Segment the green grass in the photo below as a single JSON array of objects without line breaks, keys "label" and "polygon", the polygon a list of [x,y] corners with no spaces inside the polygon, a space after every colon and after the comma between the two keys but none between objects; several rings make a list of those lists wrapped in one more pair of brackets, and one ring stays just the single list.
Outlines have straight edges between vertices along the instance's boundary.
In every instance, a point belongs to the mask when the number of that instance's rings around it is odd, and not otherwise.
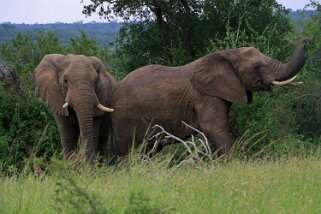
[{"label": "green grass", "polygon": [[149,162],[140,162],[115,167],[102,167],[95,169],[69,169],[64,166],[54,167],[48,170],[47,174],[37,178],[33,175],[19,175],[0,178],[0,213],[7,213],[321,213],[321,162],[320,158],[291,158],[279,161],[233,161],[223,164],[213,164],[194,167],[188,165],[182,165],[178,167],[164,167],[164,163],[155,161]]}]

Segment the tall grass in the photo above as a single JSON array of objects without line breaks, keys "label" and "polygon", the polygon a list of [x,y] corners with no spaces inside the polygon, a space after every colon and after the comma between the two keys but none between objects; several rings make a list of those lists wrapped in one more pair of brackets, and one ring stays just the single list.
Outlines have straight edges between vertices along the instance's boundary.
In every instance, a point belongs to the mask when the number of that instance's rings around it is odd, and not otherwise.
[{"label": "tall grass", "polygon": [[[274,145],[283,145],[279,142],[272,142],[249,158],[247,155],[264,136],[264,132],[250,137],[244,135],[236,143],[231,156],[213,159],[209,156],[208,143],[205,138],[192,138],[181,144],[186,151],[181,157],[177,158],[174,151],[168,151],[164,154],[155,155],[151,157],[138,152],[132,152],[127,159],[112,166],[79,166],[79,162],[67,163],[53,158],[48,165],[41,164],[44,170],[40,173],[33,173],[29,170],[24,170],[16,173],[12,172],[10,176],[0,175],[0,213],[144,213],[321,213],[321,172],[321,156],[316,152],[311,154],[309,150],[293,153],[289,150],[289,155],[275,159],[269,152]],[[169,140],[176,137],[161,129],[161,134],[165,134]],[[31,156],[33,162],[38,160]],[[141,151],[146,151],[143,146]]]},{"label": "tall grass", "polygon": [[177,168],[171,167],[164,167],[164,161],[155,160],[150,162],[143,161],[116,167],[101,167],[93,169],[77,169],[70,167],[54,167],[48,170],[46,174],[39,178],[31,174],[0,178],[0,212],[5,213],[321,213],[321,194],[320,190],[321,184],[321,162],[319,158],[311,157],[307,158],[291,158],[281,161],[232,161],[222,164],[208,164],[200,168],[183,165]]}]

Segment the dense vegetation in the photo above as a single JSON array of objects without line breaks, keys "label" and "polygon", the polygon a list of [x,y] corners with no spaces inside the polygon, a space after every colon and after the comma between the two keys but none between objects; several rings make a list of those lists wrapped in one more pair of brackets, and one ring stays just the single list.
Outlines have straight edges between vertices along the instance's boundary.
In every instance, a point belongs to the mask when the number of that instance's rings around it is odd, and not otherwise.
[{"label": "dense vegetation", "polygon": [[186,165],[178,167],[168,168],[164,162],[136,163],[131,166],[122,166],[118,169],[110,168],[99,168],[94,171],[84,170],[66,170],[58,166],[50,168],[50,175],[37,178],[31,175],[15,175],[10,177],[0,176],[0,209],[6,213],[93,213],[97,214],[114,213],[135,214],[204,213],[220,213],[224,214],[237,213],[260,213],[264,214],[275,213],[320,213],[320,207],[321,199],[320,195],[321,175],[321,160],[310,157],[302,159],[294,158],[287,160],[264,162],[247,162],[233,161],[225,165],[215,165],[211,166],[199,165],[200,169]]},{"label": "dense vegetation", "polygon": [[97,23],[93,22],[89,23],[78,22],[70,24],[64,23],[40,24],[25,24],[3,23],[0,24],[0,43],[9,42],[18,33],[26,34],[31,35],[34,39],[38,32],[46,33],[51,32],[58,36],[62,44],[68,44],[70,37],[75,36],[79,36],[82,32],[86,32],[90,37],[94,37],[99,45],[103,45],[106,43],[113,43],[116,37],[121,24],[116,22],[104,23]]},{"label": "dense vegetation", "polygon": [[[42,25],[17,25],[5,23],[0,25],[1,38],[0,57],[4,63],[12,65],[19,73],[26,97],[19,97],[0,88],[0,160],[5,172],[9,166],[21,169],[29,156],[40,163],[48,161],[52,156],[60,156],[59,135],[51,113],[41,101],[34,95],[31,80],[31,73],[46,53],[72,53],[98,56],[105,63],[110,73],[118,80],[137,67],[151,63],[158,63],[166,65],[181,65],[213,51],[242,46],[254,46],[264,53],[285,62],[291,55],[299,38],[306,36],[314,38],[314,45],[309,48],[309,59],[304,69],[299,75],[299,79],[306,83],[299,88],[277,88],[272,92],[255,93],[254,102],[250,105],[234,105],[231,112],[233,129],[237,130],[244,143],[242,153],[249,157],[260,152],[260,159],[269,153],[275,159],[287,154],[297,154],[303,148],[312,153],[320,146],[319,138],[321,129],[320,93],[321,45],[321,32],[319,27],[321,23],[320,8],[317,3],[311,19],[306,20],[301,32],[297,32],[287,10],[273,0],[240,1],[206,1],[182,0],[172,4],[167,1],[138,1],[118,0],[105,11],[103,6],[111,1],[96,1],[84,7],[84,12],[88,15],[97,11],[108,18],[113,14],[131,20],[126,22],[121,26],[117,23],[105,24],[85,24],[77,23],[72,25],[64,24]],[[115,41],[115,50],[111,50],[109,42]],[[120,28],[116,38],[112,35]]]}]

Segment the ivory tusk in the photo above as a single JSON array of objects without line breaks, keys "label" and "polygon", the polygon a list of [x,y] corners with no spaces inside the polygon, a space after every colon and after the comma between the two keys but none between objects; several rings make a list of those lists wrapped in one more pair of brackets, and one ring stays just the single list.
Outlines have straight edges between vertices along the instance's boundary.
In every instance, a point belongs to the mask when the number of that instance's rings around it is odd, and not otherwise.
[{"label": "ivory tusk", "polygon": [[69,103],[68,102],[64,102],[66,103],[61,107],[65,108],[69,106]]},{"label": "ivory tusk", "polygon": [[287,80],[283,81],[273,81],[272,84],[274,85],[283,86],[281,85],[286,85],[293,81],[296,77],[296,76],[293,77]]},{"label": "ivory tusk", "polygon": [[108,108],[99,103],[97,106],[99,109],[105,112],[113,112],[114,110],[115,109]]},{"label": "ivory tusk", "polygon": [[287,85],[292,86],[297,86],[303,84],[303,82],[291,82]]}]

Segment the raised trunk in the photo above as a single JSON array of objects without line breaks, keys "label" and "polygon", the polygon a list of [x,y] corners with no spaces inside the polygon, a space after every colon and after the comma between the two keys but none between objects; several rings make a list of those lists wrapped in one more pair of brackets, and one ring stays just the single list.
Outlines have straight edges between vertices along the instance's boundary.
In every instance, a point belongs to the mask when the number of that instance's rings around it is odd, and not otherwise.
[{"label": "raised trunk", "polygon": [[[305,63],[306,57],[306,53],[307,51],[303,44],[300,44],[301,47],[297,49],[293,56],[289,62],[285,64],[281,64],[278,72],[276,75],[276,80],[279,81],[283,81],[288,79],[296,75],[304,65]],[[301,43],[304,43],[306,41],[301,41]]]}]

